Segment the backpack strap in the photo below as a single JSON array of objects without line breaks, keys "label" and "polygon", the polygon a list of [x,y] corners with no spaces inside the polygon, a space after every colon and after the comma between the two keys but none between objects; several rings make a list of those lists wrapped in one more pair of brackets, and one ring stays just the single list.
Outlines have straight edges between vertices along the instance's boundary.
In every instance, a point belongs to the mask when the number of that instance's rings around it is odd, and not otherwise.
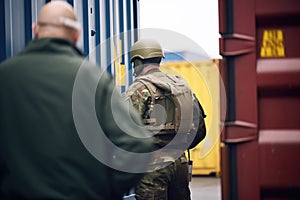
[{"label": "backpack strap", "polygon": [[157,94],[156,92],[157,88],[151,83],[150,82],[143,79],[138,79],[140,80],[135,80],[137,81],[145,85],[145,86],[148,90],[151,96],[146,103],[146,105],[147,107],[145,112],[142,117],[144,122],[144,124],[152,124],[156,122],[156,119],[154,118],[149,118],[150,115],[153,111],[155,103],[155,99],[157,98]]}]

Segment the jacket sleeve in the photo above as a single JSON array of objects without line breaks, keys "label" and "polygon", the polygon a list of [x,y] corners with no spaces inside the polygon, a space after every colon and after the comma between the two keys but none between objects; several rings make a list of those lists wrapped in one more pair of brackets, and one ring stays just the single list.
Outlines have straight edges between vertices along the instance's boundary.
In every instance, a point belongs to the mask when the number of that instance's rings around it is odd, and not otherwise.
[{"label": "jacket sleeve", "polygon": [[137,81],[130,85],[130,86],[126,92],[125,95],[126,100],[130,102],[133,106],[139,113],[142,118],[144,114],[147,109],[147,103],[149,99],[151,96],[149,89],[142,83]]},{"label": "jacket sleeve", "polygon": [[[153,148],[153,139],[151,134],[144,127],[139,113],[129,103],[126,103],[124,99],[114,86],[112,78],[104,74],[100,80],[99,85],[99,91],[96,97],[96,106],[99,123],[104,132],[112,143],[118,148],[124,150],[125,153],[118,156],[113,149],[107,149],[107,156],[111,158],[113,166],[110,170],[109,181],[111,185],[113,193],[112,196],[117,198],[123,195],[127,191],[137,183],[144,173],[139,169],[146,168],[151,156],[147,154],[143,157],[143,161],[136,161],[135,156],[125,152],[141,153],[150,152]],[[131,171],[137,167],[137,174]],[[118,169],[113,169],[117,166]]]}]

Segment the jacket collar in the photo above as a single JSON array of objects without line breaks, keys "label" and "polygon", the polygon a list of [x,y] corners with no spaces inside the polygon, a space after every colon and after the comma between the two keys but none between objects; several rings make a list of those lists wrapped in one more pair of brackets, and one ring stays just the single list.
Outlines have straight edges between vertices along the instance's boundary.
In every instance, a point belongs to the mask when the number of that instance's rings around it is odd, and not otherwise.
[{"label": "jacket collar", "polygon": [[37,38],[39,39],[34,39],[28,43],[28,44],[21,53],[31,53],[38,52],[59,54],[61,53],[71,55],[77,55],[83,56],[82,52],[77,48],[74,44],[67,40],[58,38]]},{"label": "jacket collar", "polygon": [[151,66],[147,66],[147,67],[143,69],[145,70],[143,74],[140,76],[150,74],[156,72],[160,72],[159,66],[153,65],[149,65]]}]

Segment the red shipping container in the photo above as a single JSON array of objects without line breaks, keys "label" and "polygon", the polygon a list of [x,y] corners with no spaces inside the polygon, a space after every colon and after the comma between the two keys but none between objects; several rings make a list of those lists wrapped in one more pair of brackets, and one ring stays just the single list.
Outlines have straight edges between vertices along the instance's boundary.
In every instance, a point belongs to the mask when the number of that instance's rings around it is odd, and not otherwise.
[{"label": "red shipping container", "polygon": [[219,0],[219,30],[221,35],[220,42],[220,53],[223,57],[220,66],[220,70],[226,89],[227,105],[222,104],[221,112],[226,110],[226,118],[221,136],[222,147],[221,152],[222,196],[223,200],[248,199],[300,199],[300,147],[300,19],[300,0]]}]

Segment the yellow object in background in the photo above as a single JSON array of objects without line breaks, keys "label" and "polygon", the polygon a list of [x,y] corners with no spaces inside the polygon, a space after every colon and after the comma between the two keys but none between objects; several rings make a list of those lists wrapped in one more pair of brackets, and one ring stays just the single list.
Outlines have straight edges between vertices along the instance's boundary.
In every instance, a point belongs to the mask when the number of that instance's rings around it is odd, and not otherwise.
[{"label": "yellow object in background", "polygon": [[207,116],[205,120],[207,128],[207,134],[205,139],[193,149],[190,152],[191,160],[193,160],[193,175],[206,175],[213,174],[220,175],[220,101],[220,88],[219,90],[220,79],[218,67],[218,62],[214,60],[207,61],[192,62],[184,61],[163,62],[160,68],[163,72],[180,76],[187,82],[192,90],[196,95],[204,109]]}]

